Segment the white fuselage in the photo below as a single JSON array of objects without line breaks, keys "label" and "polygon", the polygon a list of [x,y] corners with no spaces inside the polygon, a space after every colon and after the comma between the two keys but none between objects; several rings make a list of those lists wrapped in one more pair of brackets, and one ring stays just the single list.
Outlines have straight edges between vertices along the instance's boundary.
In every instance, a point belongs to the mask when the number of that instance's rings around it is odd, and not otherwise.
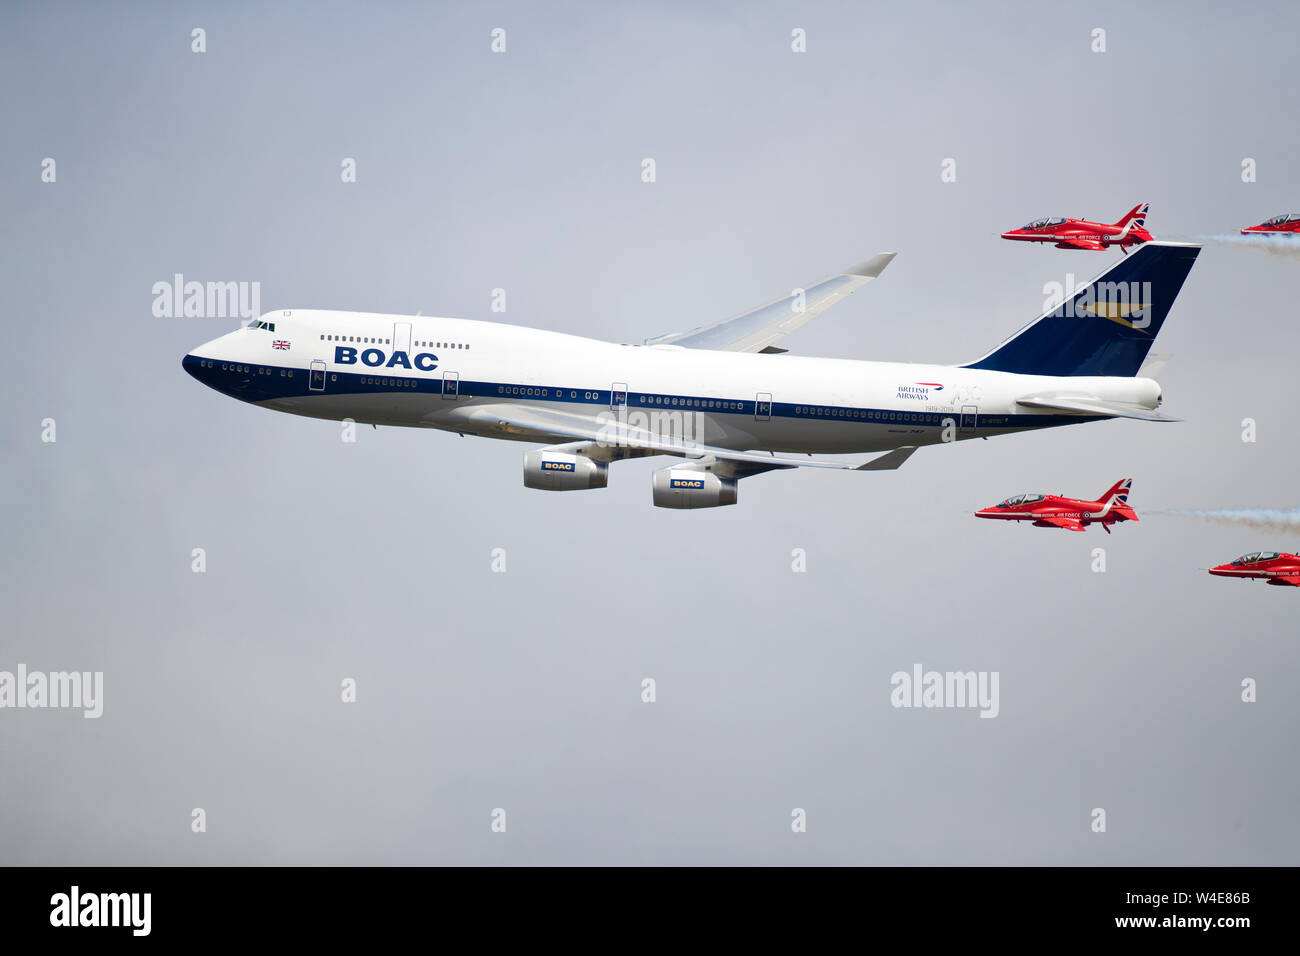
[{"label": "white fuselage", "polygon": [[729,449],[800,453],[842,453],[876,451],[1095,420],[1106,417],[1018,406],[1017,399],[1045,392],[1084,394],[1154,409],[1160,402],[1160,386],[1147,378],[1035,376],[944,366],[699,350],[667,345],[618,345],[566,334],[473,320],[305,310],[267,313],[261,320],[275,327],[239,329],[195,349],[183,362],[192,375],[223,393],[273,409],[312,417],[396,426],[414,426],[530,441],[567,440],[564,436],[497,428],[473,412],[493,405],[553,410],[597,420],[620,411],[688,415],[700,443]]}]

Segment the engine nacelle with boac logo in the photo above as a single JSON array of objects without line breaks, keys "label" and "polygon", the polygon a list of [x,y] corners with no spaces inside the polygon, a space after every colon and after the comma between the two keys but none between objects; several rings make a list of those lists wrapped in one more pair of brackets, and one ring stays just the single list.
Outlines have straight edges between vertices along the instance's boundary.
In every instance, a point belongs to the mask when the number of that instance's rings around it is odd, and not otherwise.
[{"label": "engine nacelle with boac logo", "polygon": [[655,472],[652,479],[653,504],[658,507],[681,509],[692,509],[714,507],[737,504],[737,479],[725,478],[713,473],[679,466],[671,466]]},{"label": "engine nacelle with boac logo", "polygon": [[536,448],[524,454],[524,483],[526,487],[554,491],[582,490],[606,487],[608,482],[608,464],[583,455]]}]

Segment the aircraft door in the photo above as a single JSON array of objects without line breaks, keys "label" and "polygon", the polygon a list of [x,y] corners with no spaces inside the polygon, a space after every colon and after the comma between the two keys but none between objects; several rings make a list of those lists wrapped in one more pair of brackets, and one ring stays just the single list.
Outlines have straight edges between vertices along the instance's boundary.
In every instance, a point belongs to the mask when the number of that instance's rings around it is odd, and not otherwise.
[{"label": "aircraft door", "polygon": [[322,360],[311,360],[309,376],[309,391],[325,391],[326,371],[326,363]]},{"label": "aircraft door", "polygon": [[627,387],[626,383],[616,382],[611,384],[610,399],[610,405],[611,409],[615,409],[626,406],[627,402]]},{"label": "aircraft door", "polygon": [[974,405],[962,405],[959,427],[959,432],[963,432],[967,433],[974,432],[977,426],[978,407]]},{"label": "aircraft door", "polygon": [[761,392],[756,395],[755,410],[755,421],[766,421],[770,420],[772,404],[772,397],[771,393]]},{"label": "aircraft door", "polygon": [[410,353],[411,329],[412,327],[410,323],[394,323],[392,339],[392,351],[397,352]]},{"label": "aircraft door", "polygon": [[453,400],[458,397],[458,393],[459,379],[458,372],[450,371],[444,371],[442,380],[443,384],[442,394],[444,399]]}]

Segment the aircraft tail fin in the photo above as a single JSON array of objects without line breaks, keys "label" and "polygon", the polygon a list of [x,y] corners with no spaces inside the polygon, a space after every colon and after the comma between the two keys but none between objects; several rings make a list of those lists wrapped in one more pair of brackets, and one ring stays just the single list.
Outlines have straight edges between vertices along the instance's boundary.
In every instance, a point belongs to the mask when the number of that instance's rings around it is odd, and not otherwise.
[{"label": "aircraft tail fin", "polygon": [[1003,343],[966,368],[1046,376],[1135,376],[1141,367],[1202,247],[1190,243],[1147,242],[1050,308]]},{"label": "aircraft tail fin", "polygon": [[1106,504],[1113,496],[1118,504],[1127,504],[1129,494],[1132,482],[1132,478],[1124,478],[1115,483],[1103,496],[1098,499],[1099,503]]},{"label": "aircraft tail fin", "polygon": [[1128,499],[1132,483],[1132,478],[1124,478],[1111,487],[1099,500],[1103,504],[1114,498],[1113,513],[1126,520],[1135,521],[1139,520],[1135,512],[1128,503]]},{"label": "aircraft tail fin", "polygon": [[1127,213],[1116,225],[1121,229],[1131,222],[1135,227],[1145,227],[1146,217],[1149,211],[1149,203],[1140,203]]}]

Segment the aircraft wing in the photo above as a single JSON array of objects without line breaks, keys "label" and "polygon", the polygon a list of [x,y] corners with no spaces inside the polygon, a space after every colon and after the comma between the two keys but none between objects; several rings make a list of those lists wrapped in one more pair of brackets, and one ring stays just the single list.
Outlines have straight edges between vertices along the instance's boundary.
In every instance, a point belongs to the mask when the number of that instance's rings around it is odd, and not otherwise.
[{"label": "aircraft wing", "polygon": [[740,451],[710,446],[676,437],[658,435],[648,430],[632,426],[612,412],[599,421],[559,412],[505,403],[467,407],[463,416],[467,424],[491,427],[508,434],[536,436],[540,441],[557,437],[595,442],[602,447],[694,458],[710,456],[720,461],[768,466],[764,470],[775,468],[812,467],[842,470],[896,470],[916,450],[914,445],[896,449],[860,465],[810,458],[778,457],[770,453]]},{"label": "aircraft wing", "polygon": [[1141,406],[1115,402],[1108,402],[1095,397],[1071,396],[1065,397],[1046,395],[1048,396],[1034,396],[1017,399],[1017,403],[1028,407],[1085,413],[1111,417],[1122,417],[1148,421],[1169,422],[1178,421],[1178,419],[1168,418]]},{"label": "aircraft wing", "polygon": [[1078,521],[1073,519],[1049,516],[1045,516],[1036,520],[1035,524],[1044,525],[1050,525],[1068,530],[1081,532],[1085,530],[1084,526]]},{"label": "aircraft wing", "polygon": [[786,352],[773,344],[813,319],[879,275],[897,254],[883,253],[845,272],[824,278],[804,289],[753,310],[709,326],[704,326],[685,332],[669,334],[646,340],[646,344],[674,344],[689,348],[746,352]]},{"label": "aircraft wing", "polygon": [[1056,244],[1056,248],[1069,248],[1093,251],[1103,251],[1106,247],[1104,243],[1097,239],[1079,238],[1061,238]]}]

